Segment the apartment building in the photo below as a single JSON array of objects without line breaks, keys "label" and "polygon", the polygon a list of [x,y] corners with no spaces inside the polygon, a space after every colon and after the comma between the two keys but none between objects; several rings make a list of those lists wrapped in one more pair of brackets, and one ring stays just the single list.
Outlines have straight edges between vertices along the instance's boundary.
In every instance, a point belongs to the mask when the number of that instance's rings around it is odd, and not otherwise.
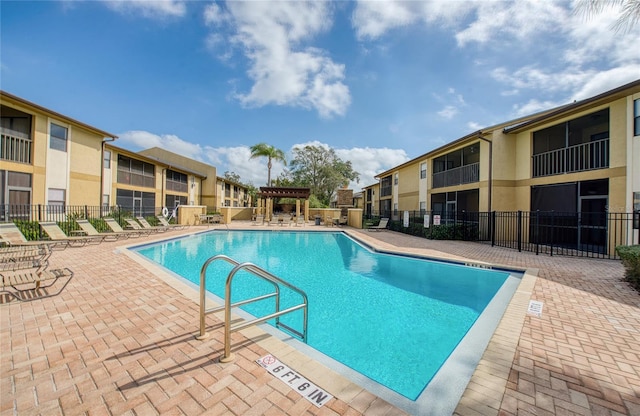
[{"label": "apartment building", "polygon": [[0,90],[0,221],[21,217],[28,218],[33,216],[33,207],[101,206],[106,208],[117,205],[140,215],[155,215],[163,206],[170,210],[179,205],[202,205],[211,210],[226,206],[249,206],[250,200],[246,187],[217,176],[215,167],[156,147],[138,152],[133,152],[114,145],[117,136]]},{"label": "apartment building", "polygon": [[103,148],[106,142],[115,140],[117,136],[6,92],[0,90],[0,208],[0,221],[8,220],[7,206],[56,205],[100,205],[102,198],[102,172]]},{"label": "apartment building", "polygon": [[[365,206],[397,218],[402,211],[429,211],[444,223],[458,219],[463,213],[501,211],[553,212],[562,213],[630,213],[640,208],[640,79],[593,97],[529,116],[488,127],[470,134],[377,175],[380,199],[374,203],[365,187]],[[609,231],[599,216],[591,216],[590,232],[583,231],[582,236],[592,241],[606,241]]]}]

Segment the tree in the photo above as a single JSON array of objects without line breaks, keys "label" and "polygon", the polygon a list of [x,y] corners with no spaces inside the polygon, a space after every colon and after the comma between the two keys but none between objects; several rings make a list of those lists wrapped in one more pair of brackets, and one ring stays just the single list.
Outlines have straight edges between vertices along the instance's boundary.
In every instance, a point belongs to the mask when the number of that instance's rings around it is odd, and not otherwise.
[{"label": "tree", "polygon": [[324,206],[328,206],[331,200],[333,193],[341,186],[347,185],[351,181],[359,179],[359,174],[353,169],[350,161],[344,161],[339,158],[333,149],[324,147],[307,145],[301,148],[297,147],[293,149],[294,154],[294,158],[291,162],[291,173],[294,183],[309,187],[312,193]]},{"label": "tree", "polygon": [[259,143],[250,147],[251,154],[250,159],[261,157],[267,157],[268,159],[267,168],[268,166],[268,172],[267,185],[271,187],[271,176],[272,162],[273,160],[280,161],[286,166],[286,159],[285,154],[283,151],[265,143]]},{"label": "tree", "polygon": [[224,178],[230,181],[235,183],[242,184],[241,180],[240,175],[239,175],[232,171],[225,171],[224,176]]},{"label": "tree", "polygon": [[574,10],[576,14],[582,15],[588,19],[603,12],[607,9],[620,7],[620,13],[616,21],[612,26],[613,31],[620,33],[627,33],[636,25],[640,22],[640,0],[611,0],[607,1],[601,0],[579,0]]}]

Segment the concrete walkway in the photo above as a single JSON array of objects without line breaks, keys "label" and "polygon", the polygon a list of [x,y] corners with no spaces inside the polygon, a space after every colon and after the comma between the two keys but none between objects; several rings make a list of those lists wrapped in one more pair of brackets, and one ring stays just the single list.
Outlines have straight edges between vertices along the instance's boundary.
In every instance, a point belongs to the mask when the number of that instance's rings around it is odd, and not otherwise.
[{"label": "concrete walkway", "polygon": [[[180,414],[193,415],[398,415],[404,412],[256,328],[232,334],[236,361],[224,365],[218,361],[223,349],[222,321],[218,315],[206,317],[211,336],[203,341],[194,339],[198,332],[198,304],[195,290],[177,283],[161,270],[143,265],[120,247],[208,229],[194,226],[186,230],[56,252],[50,258],[50,268],[70,267],[76,275],[64,288],[61,281],[45,291],[25,293],[35,298],[26,302],[11,301],[4,295],[0,302],[0,414],[130,415]],[[455,412],[472,415],[543,415],[564,414],[595,415],[640,414],[640,295],[621,281],[624,273],[620,261],[541,256],[474,243],[431,241],[388,231],[375,233],[343,228],[378,248],[431,256],[457,258],[521,268],[529,270],[490,343]],[[336,397],[319,409],[255,363],[256,359],[272,352],[286,364]],[[530,298],[544,303],[541,317],[525,313]],[[229,228],[259,228],[246,223],[233,224]],[[318,230],[322,227],[308,226],[302,230]]]}]

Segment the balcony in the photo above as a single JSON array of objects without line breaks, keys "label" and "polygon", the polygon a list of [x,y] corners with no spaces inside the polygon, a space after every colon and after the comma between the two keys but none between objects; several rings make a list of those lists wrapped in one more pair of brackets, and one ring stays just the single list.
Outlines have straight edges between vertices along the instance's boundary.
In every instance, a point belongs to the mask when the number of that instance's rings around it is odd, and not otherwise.
[{"label": "balcony", "polygon": [[439,188],[477,182],[479,181],[479,162],[466,165],[444,171],[434,173],[432,177],[432,188]]},{"label": "balcony", "polygon": [[609,138],[541,153],[533,156],[533,177],[540,177],[599,169],[604,169],[609,167]]},{"label": "balcony", "polygon": [[0,160],[5,160],[13,162],[28,164],[32,164],[32,141],[30,137],[23,133],[9,129],[1,128],[0,131]]}]

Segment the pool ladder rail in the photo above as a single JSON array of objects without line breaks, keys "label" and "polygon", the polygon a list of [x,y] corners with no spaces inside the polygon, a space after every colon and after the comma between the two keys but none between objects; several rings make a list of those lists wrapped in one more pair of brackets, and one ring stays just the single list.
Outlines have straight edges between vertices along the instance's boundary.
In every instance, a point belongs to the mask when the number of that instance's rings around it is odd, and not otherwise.
[{"label": "pool ladder rail", "polygon": [[[241,263],[225,255],[217,255],[208,259],[202,266],[200,274],[200,332],[197,338],[201,340],[208,338],[205,325],[205,316],[209,314],[224,310],[224,355],[220,358],[220,362],[233,362],[234,356],[231,352],[230,334],[250,326],[275,318],[277,328],[281,328],[300,338],[303,342],[307,343],[308,303],[307,294],[300,289],[250,262]],[[206,310],[206,271],[210,264],[218,260],[223,260],[235,266],[226,277],[224,305],[212,308]],[[234,277],[239,270],[244,270],[274,285],[274,292],[240,301],[231,304],[232,283]],[[275,298],[275,312],[271,314],[231,326],[231,308],[270,298]],[[303,302],[280,311],[280,286],[283,286],[299,294],[302,298]],[[279,317],[303,308],[303,332],[298,331],[281,322]]]}]

